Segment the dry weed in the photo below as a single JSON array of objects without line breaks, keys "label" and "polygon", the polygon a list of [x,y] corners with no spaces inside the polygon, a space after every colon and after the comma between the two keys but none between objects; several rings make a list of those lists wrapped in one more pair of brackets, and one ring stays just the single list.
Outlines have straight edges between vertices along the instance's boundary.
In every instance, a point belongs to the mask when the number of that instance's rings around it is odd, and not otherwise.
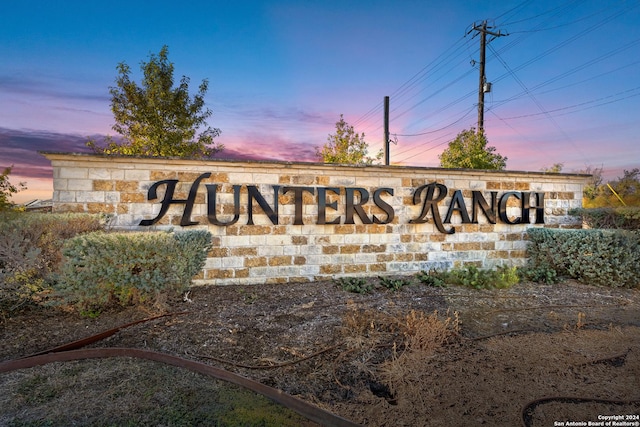
[{"label": "dry weed", "polygon": [[413,310],[406,314],[388,314],[373,310],[352,310],[344,316],[342,331],[351,361],[349,365],[372,380],[385,385],[390,391],[390,398],[395,401],[394,395],[413,396],[414,402],[420,385],[419,380],[424,371],[423,367],[438,349],[445,345],[453,342],[459,337],[460,325],[458,314],[446,312],[443,316],[437,310],[431,314]]},{"label": "dry weed", "polygon": [[420,399],[421,384],[420,379],[424,373],[428,362],[442,346],[452,343],[459,337],[460,325],[457,311],[452,315],[448,311],[443,317],[436,311],[430,315],[417,311],[412,310],[405,318],[403,323],[404,333],[403,351],[399,353],[395,345],[391,360],[385,362],[378,367],[378,374],[380,378],[390,389],[395,396],[412,396],[412,400]]}]

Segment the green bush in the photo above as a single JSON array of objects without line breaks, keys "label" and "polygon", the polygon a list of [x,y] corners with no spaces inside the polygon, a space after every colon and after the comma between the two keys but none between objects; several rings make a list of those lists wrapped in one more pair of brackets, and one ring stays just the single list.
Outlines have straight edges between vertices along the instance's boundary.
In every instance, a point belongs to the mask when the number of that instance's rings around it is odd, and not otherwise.
[{"label": "green bush", "polygon": [[398,290],[405,286],[411,285],[411,280],[408,278],[397,278],[385,276],[379,276],[380,283],[383,287],[388,289],[394,291]]},{"label": "green bush", "polygon": [[79,234],[104,229],[105,223],[103,216],[84,214],[67,214],[4,212],[0,214],[0,310],[11,309],[30,301],[33,296],[52,283],[53,277],[60,267],[64,240]]},{"label": "green bush", "polygon": [[580,217],[586,226],[593,229],[617,229],[640,230],[640,207],[633,207],[602,208],[579,208],[571,209],[568,214]]},{"label": "green bush", "polygon": [[60,282],[57,287],[59,294],[82,309],[101,309],[112,304],[125,305],[156,301],[159,296],[171,293],[180,294],[190,286],[193,276],[197,274],[203,266],[211,243],[211,234],[207,231],[195,230],[174,233],[158,232],[112,233],[93,233],[69,239],[65,244],[63,250],[65,258]]},{"label": "green bush", "polygon": [[421,271],[416,274],[416,278],[423,284],[427,286],[434,287],[447,287],[446,280],[446,275],[434,269],[427,272],[425,271]]},{"label": "green bush", "polygon": [[588,284],[608,286],[629,287],[640,287],[640,233],[618,230],[566,230],[534,228],[528,230],[528,237],[530,243],[527,250],[528,256],[527,270],[545,271],[549,276],[553,270],[557,276],[570,277]]},{"label": "green bush", "polygon": [[365,278],[359,277],[343,277],[335,280],[335,283],[342,289],[348,292],[363,294],[369,293],[374,289],[374,285]]},{"label": "green bush", "polygon": [[560,281],[557,271],[547,264],[534,266],[533,264],[529,263],[524,267],[523,267],[518,270],[518,274],[521,280],[525,280],[540,283],[552,284],[557,283]]},{"label": "green bush", "polygon": [[446,282],[478,289],[508,288],[519,282],[519,278],[515,267],[510,267],[500,266],[493,270],[481,270],[474,266],[470,266],[460,269],[455,269],[447,273],[444,273]]}]

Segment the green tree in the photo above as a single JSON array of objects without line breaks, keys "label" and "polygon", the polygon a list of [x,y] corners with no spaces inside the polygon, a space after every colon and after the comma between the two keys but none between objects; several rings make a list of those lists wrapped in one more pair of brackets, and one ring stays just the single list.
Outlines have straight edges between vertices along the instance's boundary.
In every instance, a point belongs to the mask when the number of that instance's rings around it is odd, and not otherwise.
[{"label": "green tree", "polygon": [[609,184],[625,203],[630,206],[636,206],[640,205],[640,169],[635,168],[630,171],[628,170],[623,170],[623,176],[609,183]]},{"label": "green tree", "polygon": [[583,207],[594,207],[595,199],[604,191],[603,178],[603,167],[599,168],[591,166],[586,167],[588,168],[578,171],[578,173],[583,174],[592,175],[588,182],[585,186],[583,190]]},{"label": "green tree", "polygon": [[118,142],[108,136],[106,146],[100,147],[92,140],[86,144],[97,152],[105,154],[157,156],[160,157],[209,157],[223,149],[222,145],[216,144],[213,139],[221,134],[219,129],[209,127],[206,121],[213,113],[205,106],[204,97],[208,88],[208,80],[203,80],[199,87],[198,93],[191,98],[189,91],[189,78],[183,76],[178,86],[174,88],[174,65],[168,60],[168,46],[163,46],[158,55],[151,54],[148,62],[142,62],[140,68],[144,75],[140,86],[130,79],[131,69],[124,61],[117,66],[118,74],[115,87],[110,87],[111,107],[116,122],[111,128],[122,136]]},{"label": "green tree", "polygon": [[491,146],[487,146],[488,142],[483,132],[476,133],[474,128],[460,132],[454,140],[450,142],[448,148],[439,156],[440,160],[440,166],[444,168],[463,168],[474,169],[505,170],[507,158],[495,153],[496,148]]},{"label": "green tree", "polygon": [[22,190],[26,189],[25,183],[21,182],[16,186],[12,184],[9,180],[9,176],[13,167],[6,167],[0,175],[0,211],[5,211],[14,209],[15,204],[10,201],[12,195],[17,193]]},{"label": "green tree", "polygon": [[381,150],[374,159],[368,156],[368,143],[364,140],[365,134],[358,134],[353,127],[346,122],[341,114],[340,119],[336,124],[336,133],[328,136],[327,141],[322,148],[316,148],[316,154],[319,159],[326,163],[352,164],[363,165],[371,165],[375,161],[379,161],[383,154]]},{"label": "green tree", "polygon": [[560,173],[562,170],[564,166],[564,164],[562,163],[556,163],[549,167],[545,167],[541,168],[542,173],[543,172],[552,173]]},{"label": "green tree", "polygon": [[602,168],[593,168],[589,167],[580,173],[592,174],[592,178],[588,184],[584,187],[583,207],[588,208],[611,207],[617,207],[623,205],[618,196],[622,199],[627,206],[640,206],[640,169],[624,170],[622,176],[610,181],[604,183],[602,176]]}]

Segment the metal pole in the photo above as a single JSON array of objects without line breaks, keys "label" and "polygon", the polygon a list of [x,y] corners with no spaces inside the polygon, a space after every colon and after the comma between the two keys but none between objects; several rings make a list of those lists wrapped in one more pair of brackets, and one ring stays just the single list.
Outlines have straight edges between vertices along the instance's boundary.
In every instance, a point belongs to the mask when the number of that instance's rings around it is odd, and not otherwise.
[{"label": "metal pole", "polygon": [[384,99],[384,149],[385,165],[390,165],[390,145],[389,122],[389,96],[385,96]]},{"label": "metal pole", "polygon": [[480,59],[479,70],[480,74],[479,79],[478,106],[478,133],[481,133],[483,131],[484,123],[484,84],[486,83],[485,68],[486,46],[487,20],[482,22],[482,29],[478,32],[480,32]]}]

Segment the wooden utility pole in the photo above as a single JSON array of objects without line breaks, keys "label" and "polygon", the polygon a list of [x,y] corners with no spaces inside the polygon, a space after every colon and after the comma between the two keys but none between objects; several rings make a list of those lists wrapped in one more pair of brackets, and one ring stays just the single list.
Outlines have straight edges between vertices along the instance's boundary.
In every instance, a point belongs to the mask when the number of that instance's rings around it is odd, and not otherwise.
[{"label": "wooden utility pole", "polygon": [[496,32],[490,31],[493,27],[489,27],[486,20],[479,25],[475,23],[471,31],[477,31],[480,35],[480,51],[479,74],[478,106],[478,132],[482,132],[484,128],[484,93],[490,91],[490,84],[486,80],[485,68],[486,46],[487,42],[486,35],[488,34],[495,38],[506,35],[501,33],[500,31]]},{"label": "wooden utility pole", "polygon": [[389,113],[389,96],[385,96],[384,99],[384,151],[385,165],[390,165],[390,148]]}]

